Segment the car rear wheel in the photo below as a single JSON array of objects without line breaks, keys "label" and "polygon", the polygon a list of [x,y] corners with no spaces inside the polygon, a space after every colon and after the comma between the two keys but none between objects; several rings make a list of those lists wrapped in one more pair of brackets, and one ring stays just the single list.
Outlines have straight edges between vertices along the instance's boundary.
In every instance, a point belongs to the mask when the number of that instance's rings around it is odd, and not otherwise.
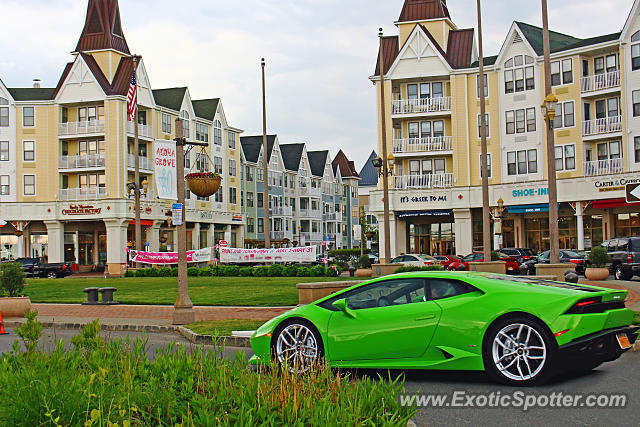
[{"label": "car rear wheel", "polygon": [[278,366],[292,373],[302,373],[307,371],[321,362],[324,355],[323,343],[320,335],[316,328],[310,323],[303,320],[295,320],[286,323],[279,327],[273,345],[272,351],[274,359]]},{"label": "car rear wheel", "polygon": [[47,273],[47,278],[54,279],[58,277],[56,272],[55,271],[51,271]]},{"label": "car rear wheel", "polygon": [[537,321],[524,316],[504,319],[491,326],[486,335],[483,345],[483,359],[486,372],[496,381],[508,385],[532,385],[541,383],[547,380],[552,371],[552,365],[555,354],[556,345],[546,328]]},{"label": "car rear wheel", "polygon": [[624,271],[621,264],[617,264],[614,269],[614,275],[617,281],[618,280],[628,280],[632,277],[631,276],[630,274]]}]

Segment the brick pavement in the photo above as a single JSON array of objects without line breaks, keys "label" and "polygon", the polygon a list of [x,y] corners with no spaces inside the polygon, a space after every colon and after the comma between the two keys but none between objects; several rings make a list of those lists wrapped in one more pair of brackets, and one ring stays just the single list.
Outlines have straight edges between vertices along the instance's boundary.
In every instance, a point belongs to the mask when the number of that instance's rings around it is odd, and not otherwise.
[{"label": "brick pavement", "polygon": [[620,284],[620,281],[593,282],[584,280],[580,280],[580,283],[606,288],[624,290],[628,290],[628,296],[626,302],[626,307],[631,307],[639,303],[640,303],[640,294],[626,286]]}]

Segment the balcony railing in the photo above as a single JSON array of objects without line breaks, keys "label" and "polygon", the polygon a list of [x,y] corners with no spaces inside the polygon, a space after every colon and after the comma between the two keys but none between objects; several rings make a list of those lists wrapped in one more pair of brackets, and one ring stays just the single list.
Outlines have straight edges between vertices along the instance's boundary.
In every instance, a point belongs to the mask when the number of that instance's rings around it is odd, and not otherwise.
[{"label": "balcony railing", "polygon": [[599,74],[587,76],[581,78],[581,91],[583,94],[607,89],[615,88],[620,86],[620,74],[619,70],[615,70],[615,71]]},{"label": "balcony railing", "polygon": [[76,201],[97,200],[106,198],[107,195],[106,188],[102,187],[89,187],[87,188],[77,188],[59,189],[58,198],[59,201]]},{"label": "balcony railing", "polygon": [[104,134],[105,130],[105,124],[104,120],[94,120],[92,121],[83,121],[75,122],[59,123],[59,136],[85,135],[92,134]]},{"label": "balcony railing", "polygon": [[[153,171],[154,169],[153,159],[147,157],[141,156],[139,156],[140,161],[139,164],[140,170]],[[129,168],[135,168],[135,156],[132,154],[128,154],[127,160],[127,164]]]},{"label": "balcony railing", "polygon": [[269,210],[271,215],[278,216],[291,216],[293,215],[293,211],[292,207],[288,206],[283,206],[279,207],[273,207]]},{"label": "balcony railing", "polygon": [[392,114],[430,113],[435,112],[451,112],[451,97],[438,97],[436,98],[405,99],[393,100],[392,107]]},{"label": "balcony railing", "polygon": [[305,238],[306,241],[322,241],[323,239],[322,233],[318,232],[301,232],[300,235]]},{"label": "balcony railing", "polygon": [[412,153],[435,152],[452,151],[452,136],[441,136],[439,137],[413,138],[393,139],[393,152],[398,154],[403,153]]},{"label": "balcony railing", "polygon": [[325,214],[325,216],[327,221],[337,221],[339,218],[339,213],[337,213],[333,212],[335,213],[331,213]]},{"label": "balcony railing", "polygon": [[302,208],[298,210],[298,216],[301,218],[315,218],[319,219],[322,217],[322,213],[320,210],[304,208]]},{"label": "balcony railing", "polygon": [[[139,124],[138,127],[138,133],[140,137],[153,138],[153,130],[151,126],[147,125]],[[130,121],[127,122],[127,127],[128,135],[130,136],[134,136],[135,134],[135,126],[134,122]]]},{"label": "balcony railing", "polygon": [[399,176],[394,177],[394,188],[399,189],[426,188],[448,188],[453,187],[453,173],[439,173],[437,174],[411,175]]},{"label": "balcony railing", "polygon": [[283,231],[271,231],[270,233],[271,239],[278,240],[282,240],[286,237],[287,232]]},{"label": "balcony railing", "polygon": [[604,160],[590,161],[584,162],[584,176],[595,176],[613,174],[618,174],[623,172],[623,161],[622,157],[617,159],[610,159]]},{"label": "balcony railing", "polygon": [[63,156],[59,157],[59,169],[72,169],[95,168],[105,168],[105,156],[103,152],[98,154],[79,155],[71,156]]},{"label": "balcony railing", "polygon": [[605,134],[620,132],[622,131],[622,116],[613,116],[599,119],[584,121],[582,130],[583,136],[587,136]]}]

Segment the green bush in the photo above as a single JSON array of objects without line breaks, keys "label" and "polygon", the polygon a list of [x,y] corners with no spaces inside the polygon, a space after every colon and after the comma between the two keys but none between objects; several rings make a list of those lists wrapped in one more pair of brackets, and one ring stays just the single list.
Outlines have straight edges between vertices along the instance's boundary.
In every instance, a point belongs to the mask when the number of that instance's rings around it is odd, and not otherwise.
[{"label": "green bush", "polygon": [[426,266],[422,267],[418,266],[402,266],[396,269],[394,272],[395,273],[413,272],[418,271],[442,271],[443,267],[439,265],[432,265],[430,266]]},{"label": "green bush", "polygon": [[311,276],[311,272],[309,268],[307,267],[301,266],[303,267],[298,267],[296,275],[296,277],[309,277]]},{"label": "green bush", "polygon": [[241,276],[248,277],[252,276],[253,270],[253,268],[251,267],[241,267],[239,270],[240,277]]},{"label": "green bush", "polygon": [[602,247],[595,247],[589,252],[588,259],[592,266],[596,268],[601,268],[606,267],[609,262],[609,256],[606,248]]},{"label": "green bush", "polygon": [[359,264],[360,268],[364,269],[368,269],[371,268],[371,260],[369,256],[365,254],[359,257]]},{"label": "green bush", "polygon": [[240,275],[240,267],[237,265],[232,265],[230,266],[226,266],[225,271],[225,276],[235,277]]},{"label": "green bush", "polygon": [[36,310],[31,311],[27,310],[24,314],[27,321],[22,325],[14,330],[16,334],[23,340],[23,343],[28,353],[32,353],[36,348],[42,334],[43,327],[37,319],[38,311]]},{"label": "green bush", "polygon": [[294,265],[288,265],[283,268],[283,272],[282,273],[284,277],[296,277],[297,273],[298,267]]},{"label": "green bush", "polygon": [[255,267],[253,271],[253,276],[258,277],[267,277],[269,274],[269,267],[267,266],[257,266],[259,267]]},{"label": "green bush", "polygon": [[178,267],[173,267],[172,266],[170,275],[173,277],[177,277],[178,275]]},{"label": "green bush", "polygon": [[148,268],[147,271],[147,277],[158,277],[160,276],[160,272],[158,268]]},{"label": "green bush", "polygon": [[125,277],[135,277],[136,275],[135,271],[131,270],[126,270],[125,275]]},{"label": "green bush", "polygon": [[71,341],[75,349],[87,353],[95,350],[104,345],[104,341],[99,335],[101,328],[98,318],[89,323],[84,325],[81,331],[78,335],[73,336]]},{"label": "green bush", "polygon": [[491,251],[491,261],[498,261],[500,257],[500,253],[499,252],[494,250],[495,251]]},{"label": "green bush", "polygon": [[16,262],[0,263],[0,286],[4,293],[8,294],[9,297],[16,297],[21,296],[24,288],[25,274],[21,264]]},{"label": "green bush", "polygon": [[199,275],[199,268],[197,267],[188,267],[187,270],[187,275],[190,277],[195,277]]},{"label": "green bush", "polygon": [[283,266],[279,264],[274,264],[269,266],[269,270],[268,275],[271,277],[282,277],[283,275]]},{"label": "green bush", "polygon": [[147,269],[141,268],[135,270],[135,277],[141,277],[139,278],[146,277],[147,277]]},{"label": "green bush", "polygon": [[324,276],[327,277],[338,277],[340,273],[338,268],[336,267],[338,266],[329,266],[331,267],[327,267],[324,271]]},{"label": "green bush", "polygon": [[159,276],[162,277],[170,277],[171,275],[171,268],[169,267],[161,267],[159,270]]},{"label": "green bush", "polygon": [[213,272],[211,268],[207,267],[204,267],[199,269],[199,274],[197,274],[201,277],[208,277],[213,275]]},{"label": "green bush", "polygon": [[316,277],[321,277],[325,275],[325,269],[324,265],[317,265],[310,268],[310,272],[311,276]]}]

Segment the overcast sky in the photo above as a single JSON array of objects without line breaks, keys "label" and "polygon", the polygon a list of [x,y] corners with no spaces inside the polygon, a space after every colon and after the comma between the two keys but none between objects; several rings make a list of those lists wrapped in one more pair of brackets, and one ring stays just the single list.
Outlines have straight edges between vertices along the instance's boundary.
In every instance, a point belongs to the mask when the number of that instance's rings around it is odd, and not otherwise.
[{"label": "overcast sky", "polygon": [[[340,148],[360,167],[377,144],[375,91],[368,77],[373,73],[377,50],[377,30],[381,25],[387,35],[397,34],[394,22],[399,16],[404,0],[192,0],[178,2],[170,0],[119,0],[124,33],[132,52],[143,56],[153,88],[188,86],[193,98],[221,97],[230,125],[244,129],[245,135],[262,134],[259,61],[262,56],[267,58],[268,131],[279,135],[280,143],[307,142],[310,150],[329,149],[334,156]],[[8,87],[30,86],[33,78],[41,78],[43,86],[55,86],[83,28],[87,0],[0,0],[0,6],[3,36],[0,40],[0,77]],[[621,30],[634,0],[549,0],[551,28],[578,37],[601,35]],[[512,21],[518,20],[541,26],[540,3],[534,0],[483,0],[485,55],[498,53]],[[448,0],[452,20],[460,28],[476,27],[475,0]]]}]

